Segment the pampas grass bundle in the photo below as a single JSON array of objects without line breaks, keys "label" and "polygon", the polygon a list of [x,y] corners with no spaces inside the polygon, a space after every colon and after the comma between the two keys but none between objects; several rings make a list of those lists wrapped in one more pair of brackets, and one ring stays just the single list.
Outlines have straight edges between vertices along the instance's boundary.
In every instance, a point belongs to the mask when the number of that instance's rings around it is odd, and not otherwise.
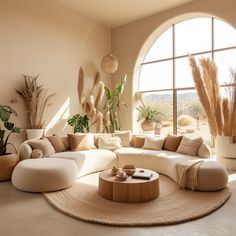
[{"label": "pampas grass bundle", "polygon": [[99,81],[99,88],[97,96],[95,102],[95,107],[98,109],[101,103],[105,93],[105,86],[103,82],[101,81]]},{"label": "pampas grass bundle", "polygon": [[98,133],[102,133],[103,131],[103,113],[99,112],[97,113],[96,128],[96,132]]},{"label": "pampas grass bundle", "polygon": [[78,82],[77,87],[79,99],[80,104],[83,104],[85,102],[84,87],[84,73],[82,68],[81,67],[79,71]]},{"label": "pampas grass bundle", "polygon": [[43,121],[43,117],[46,107],[51,105],[51,100],[55,95],[55,93],[51,94],[48,94],[48,90],[44,89],[42,85],[38,85],[37,79],[38,80],[39,75],[35,76],[25,75],[23,75],[24,83],[24,87],[20,90],[16,90],[17,93],[24,99],[27,111],[28,117],[28,128],[33,129],[39,129],[44,128],[45,122]]},{"label": "pampas grass bundle", "polygon": [[95,76],[94,82],[94,86],[100,82],[101,81],[100,74],[98,71]]},{"label": "pampas grass bundle", "polygon": [[96,128],[97,132],[102,132],[103,128],[103,113],[99,111],[99,108],[102,102],[103,98],[105,94],[105,86],[104,82],[101,81],[100,73],[98,72],[96,73],[91,91],[89,96],[85,98],[84,91],[84,84],[85,82],[84,77],[84,73],[82,68],[80,68],[78,80],[78,87],[77,85],[79,99],[80,103],[81,104],[84,111],[89,118],[90,120],[90,127],[96,124]]},{"label": "pampas grass bundle", "polygon": [[221,135],[232,136],[236,135],[236,122],[235,118],[236,112],[236,71],[231,70],[231,81],[230,85],[226,88],[228,96],[222,99],[219,82],[217,76],[217,67],[215,63],[209,59],[201,58],[200,61],[200,68],[197,64],[194,58],[191,55],[189,60],[196,89],[197,90],[200,102],[207,117],[210,130],[213,137],[217,135]]}]

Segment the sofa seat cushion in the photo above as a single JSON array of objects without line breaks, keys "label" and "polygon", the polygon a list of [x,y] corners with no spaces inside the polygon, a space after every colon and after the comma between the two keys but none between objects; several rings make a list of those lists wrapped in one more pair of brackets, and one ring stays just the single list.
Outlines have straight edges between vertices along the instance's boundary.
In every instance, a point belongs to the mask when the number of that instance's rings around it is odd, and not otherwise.
[{"label": "sofa seat cushion", "polygon": [[123,165],[132,164],[136,165],[136,167],[145,168],[151,169],[160,173],[163,174],[167,175],[176,181],[176,174],[175,167],[176,163],[180,162],[184,160],[188,160],[197,159],[197,157],[190,156],[183,154],[178,153],[164,150],[152,150],[148,149],[132,148],[120,148],[122,149],[118,149],[114,152],[118,155],[119,161],[119,166],[123,168]]},{"label": "sofa seat cushion", "polygon": [[176,164],[185,161],[197,159],[204,160],[199,169],[198,176],[198,183],[197,190],[206,191],[213,191],[223,189],[227,184],[228,180],[228,176],[226,171],[224,167],[219,163],[214,160],[210,159],[202,159],[198,157],[164,150],[152,150],[136,148],[123,148],[115,150],[116,155],[117,154],[119,162],[119,166],[122,167],[125,165],[134,165],[137,167],[150,169],[156,171],[160,173],[168,176],[175,181],[177,180],[176,175]]},{"label": "sofa seat cushion", "polygon": [[82,176],[90,173],[99,171],[104,170],[113,166],[116,165],[116,161],[117,159],[115,153],[109,150],[101,149],[89,149],[91,150],[77,151],[73,152],[69,151],[66,152],[56,153],[50,156],[51,157],[55,158],[70,159],[75,161],[78,169],[78,174],[77,178]]}]

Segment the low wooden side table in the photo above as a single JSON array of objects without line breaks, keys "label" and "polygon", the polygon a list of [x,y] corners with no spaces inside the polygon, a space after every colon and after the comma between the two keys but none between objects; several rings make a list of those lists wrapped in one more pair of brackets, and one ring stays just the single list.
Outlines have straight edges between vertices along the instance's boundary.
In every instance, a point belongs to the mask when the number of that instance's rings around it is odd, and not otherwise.
[{"label": "low wooden side table", "polygon": [[[121,181],[117,180],[115,176],[111,175],[111,168],[100,173],[99,178],[99,194],[105,199],[117,202],[129,203],[133,203],[149,201],[155,199],[159,194],[159,174],[151,170],[145,169],[141,169],[147,172],[152,173],[152,177],[148,180],[142,179],[133,179],[132,177],[128,177],[125,181]],[[136,171],[142,170],[137,168]]]}]

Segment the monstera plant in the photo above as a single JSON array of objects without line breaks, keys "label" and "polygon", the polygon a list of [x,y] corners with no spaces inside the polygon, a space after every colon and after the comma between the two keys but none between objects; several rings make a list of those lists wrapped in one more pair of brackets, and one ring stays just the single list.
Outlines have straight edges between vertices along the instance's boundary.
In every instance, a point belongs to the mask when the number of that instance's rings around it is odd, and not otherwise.
[{"label": "monstera plant", "polygon": [[87,116],[87,115],[82,116],[79,114],[77,114],[73,116],[67,120],[68,125],[73,127],[73,129],[74,133],[78,132],[81,133],[85,133],[89,132],[89,120]]},{"label": "monstera plant", "polygon": [[22,130],[21,129],[17,127],[13,123],[9,121],[12,115],[17,116],[17,115],[16,111],[9,106],[7,105],[1,105],[0,103],[0,122],[1,120],[0,127],[0,181],[5,180],[7,180],[11,178],[11,174],[14,168],[18,161],[18,157],[17,154],[7,153],[7,145],[11,145],[15,147],[12,143],[9,143],[9,137],[14,133],[18,133]]}]

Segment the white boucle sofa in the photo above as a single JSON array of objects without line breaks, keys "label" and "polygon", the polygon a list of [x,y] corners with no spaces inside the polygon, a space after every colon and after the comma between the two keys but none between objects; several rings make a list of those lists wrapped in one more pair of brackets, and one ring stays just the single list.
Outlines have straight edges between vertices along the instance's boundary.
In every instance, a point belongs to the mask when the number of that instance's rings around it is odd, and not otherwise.
[{"label": "white boucle sofa", "polygon": [[[101,171],[118,165],[122,167],[127,164],[131,164],[137,167],[151,169],[160,173],[168,176],[176,182],[176,171],[175,167],[177,163],[190,160],[198,159],[201,157],[188,155],[164,150],[153,150],[130,147],[123,147],[113,151],[102,149],[92,149],[84,151],[78,151],[74,152],[70,151],[56,153],[50,156],[54,158],[70,159],[75,161],[78,169],[78,177],[86,175],[90,173]],[[228,184],[228,175],[226,169],[218,162],[211,158],[202,158],[204,161],[199,168],[197,180],[198,180],[198,184],[195,190],[204,191],[215,191],[223,189]],[[32,148],[25,141],[20,148],[20,159],[25,159],[30,158],[30,152],[32,152]]]},{"label": "white boucle sofa", "polygon": [[[135,164],[136,166],[153,170],[157,172],[168,176],[176,182],[177,181],[176,174],[176,164],[181,162],[200,158],[196,156],[191,156],[179,153],[163,150],[160,151],[156,150],[149,150],[145,149],[128,147],[129,148],[124,148],[118,149],[114,152],[117,154],[118,158],[119,165],[122,166],[131,164]],[[222,189],[227,185],[228,181],[228,175],[226,170],[221,164],[214,160],[207,157],[201,165],[198,172],[198,185],[195,190],[206,191],[214,191]]]}]

